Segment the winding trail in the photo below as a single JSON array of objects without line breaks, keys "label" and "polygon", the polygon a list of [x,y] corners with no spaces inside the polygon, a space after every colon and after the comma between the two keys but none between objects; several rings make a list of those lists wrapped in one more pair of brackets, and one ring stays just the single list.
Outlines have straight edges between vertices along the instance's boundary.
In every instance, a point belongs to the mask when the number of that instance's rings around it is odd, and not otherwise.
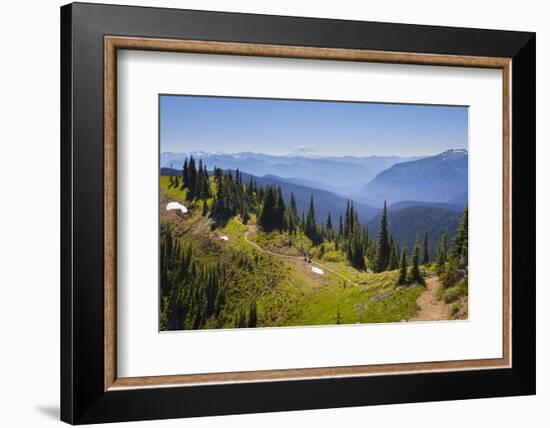
[{"label": "winding trail", "polygon": [[426,321],[445,320],[449,319],[449,306],[437,298],[437,293],[440,283],[438,277],[431,277],[426,279],[426,290],[417,298],[417,303],[420,309],[415,316],[409,319],[409,321]]},{"label": "winding trail", "polygon": [[[251,245],[259,251],[266,254],[277,257],[297,260],[303,263],[303,257],[298,256],[286,255],[273,252],[262,248],[254,242],[249,240],[248,236],[253,230],[250,226],[246,226],[247,230],[245,233],[244,238],[247,243]],[[361,285],[342,274],[311,258],[311,263],[323,268],[327,271],[332,273],[342,278],[352,284],[357,286]],[[241,222],[238,223],[242,224]]]}]

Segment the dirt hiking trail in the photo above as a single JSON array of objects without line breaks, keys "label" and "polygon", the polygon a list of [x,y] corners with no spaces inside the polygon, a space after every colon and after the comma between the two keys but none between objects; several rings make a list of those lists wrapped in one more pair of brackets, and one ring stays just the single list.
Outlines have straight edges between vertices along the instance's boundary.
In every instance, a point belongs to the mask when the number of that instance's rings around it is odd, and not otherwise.
[{"label": "dirt hiking trail", "polygon": [[449,315],[450,307],[437,297],[437,291],[440,285],[438,277],[432,277],[426,279],[426,290],[422,292],[422,293],[417,300],[417,303],[420,309],[415,316],[409,319],[409,321],[424,321],[445,320],[450,319]]}]

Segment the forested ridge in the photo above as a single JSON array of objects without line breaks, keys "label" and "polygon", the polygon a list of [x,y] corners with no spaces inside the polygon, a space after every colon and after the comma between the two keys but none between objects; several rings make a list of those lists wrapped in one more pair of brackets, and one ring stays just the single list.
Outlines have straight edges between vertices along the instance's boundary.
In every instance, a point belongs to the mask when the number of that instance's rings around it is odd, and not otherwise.
[{"label": "forested ridge", "polygon": [[[296,267],[248,248],[234,247],[228,252],[215,238],[217,233],[236,230],[241,237],[253,231],[257,243],[303,258],[304,263],[315,261],[326,263],[357,278],[368,278],[385,290],[385,295],[403,299],[395,302],[399,309],[388,308],[388,314],[395,310],[395,318],[414,312],[413,288],[424,285],[425,275],[438,274],[446,290],[454,290],[458,283],[467,287],[467,209],[450,243],[448,230],[435,239],[425,230],[416,230],[411,250],[395,242],[388,219],[388,211],[385,203],[380,215],[375,236],[370,233],[366,222],[362,222],[351,199],[342,213],[330,213],[321,221],[316,214],[315,200],[312,194],[306,210],[299,212],[294,195],[285,200],[281,186],[259,186],[252,176],[245,180],[239,170],[229,172],[215,167],[210,175],[204,164],[191,158],[185,160],[180,174],[174,174],[171,168],[169,177],[164,177],[164,193],[178,196],[189,207],[194,224],[208,225],[209,234],[196,234],[190,240],[191,229],[185,229],[190,220],[161,221],[161,329],[168,330],[286,325],[309,315],[298,303],[327,291],[310,290],[297,292],[285,284],[292,282],[291,276],[301,274]],[[374,305],[354,310],[356,317],[374,322],[387,320],[382,316],[372,314],[374,308],[391,301],[384,297]],[[328,276],[323,280],[332,287],[339,286],[348,294],[346,281],[328,281]],[[279,313],[275,302],[281,298],[289,314]],[[335,308],[334,323],[342,322],[342,309]],[[316,284],[318,279],[301,278],[301,282]],[[242,241],[232,240],[228,245],[241,245]],[[435,241],[437,249],[430,248]]]}]

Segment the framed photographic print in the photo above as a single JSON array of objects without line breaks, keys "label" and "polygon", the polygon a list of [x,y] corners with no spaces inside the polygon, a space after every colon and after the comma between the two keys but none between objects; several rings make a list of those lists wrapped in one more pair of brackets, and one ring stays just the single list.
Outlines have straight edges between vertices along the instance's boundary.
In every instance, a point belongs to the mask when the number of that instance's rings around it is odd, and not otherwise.
[{"label": "framed photographic print", "polygon": [[531,33],[88,4],[74,4],[61,7],[62,244],[61,343],[62,420],[74,424],[535,394],[535,35]]}]

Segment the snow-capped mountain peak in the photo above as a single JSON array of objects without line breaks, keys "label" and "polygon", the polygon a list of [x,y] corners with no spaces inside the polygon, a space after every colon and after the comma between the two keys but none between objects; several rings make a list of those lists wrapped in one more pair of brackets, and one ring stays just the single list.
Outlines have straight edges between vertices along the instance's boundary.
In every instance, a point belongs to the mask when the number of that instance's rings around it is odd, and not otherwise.
[{"label": "snow-capped mountain peak", "polygon": [[465,149],[450,149],[444,152],[443,152],[438,155],[435,156],[444,160],[450,160],[459,159],[463,157],[467,157],[469,152]]},{"label": "snow-capped mountain peak", "polygon": [[307,146],[300,146],[299,148],[294,151],[290,153],[289,152],[289,156],[295,156],[304,157],[315,156],[315,151],[309,147]]}]

